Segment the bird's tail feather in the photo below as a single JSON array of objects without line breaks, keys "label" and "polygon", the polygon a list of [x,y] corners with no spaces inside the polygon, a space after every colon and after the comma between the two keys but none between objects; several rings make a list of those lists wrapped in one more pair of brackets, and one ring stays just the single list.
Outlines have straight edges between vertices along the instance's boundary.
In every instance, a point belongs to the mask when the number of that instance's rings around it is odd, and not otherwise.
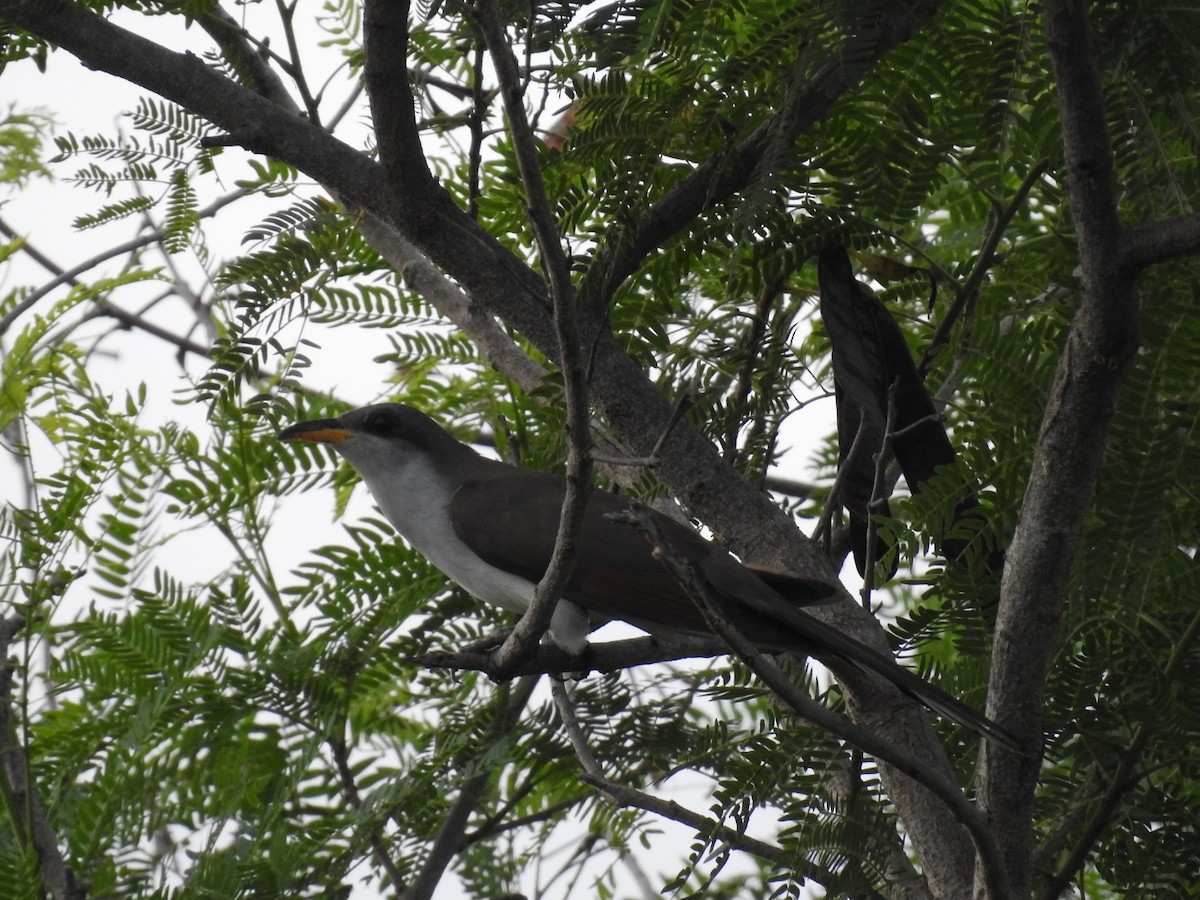
[{"label": "bird's tail feather", "polygon": [[901,691],[940,715],[982,736],[1015,752],[1023,752],[1014,738],[993,721],[942,689],[897,664],[895,661],[848,637],[810,616],[805,616],[819,627],[808,635],[819,647],[812,654],[825,663],[826,650],[833,659],[827,661],[835,662],[840,658],[891,683]]},{"label": "bird's tail feather", "polygon": [[945,691],[897,664],[895,660],[876,651],[810,615],[793,608],[770,610],[768,614],[784,621],[797,636],[797,645],[807,653],[835,669],[839,661],[849,663],[890,683],[905,694],[942,716],[1014,752],[1024,752],[1014,738],[993,721]]}]

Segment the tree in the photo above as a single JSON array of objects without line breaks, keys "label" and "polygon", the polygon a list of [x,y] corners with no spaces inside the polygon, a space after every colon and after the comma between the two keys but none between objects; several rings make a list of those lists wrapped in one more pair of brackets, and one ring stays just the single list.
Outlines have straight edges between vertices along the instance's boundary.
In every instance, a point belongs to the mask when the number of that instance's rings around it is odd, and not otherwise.
[{"label": "tree", "polygon": [[[104,197],[79,226],[152,225],[111,252],[115,273],[80,265],[37,289],[12,287],[0,307],[6,446],[30,477],[29,497],[5,504],[3,759],[8,831],[0,841],[0,878],[29,895],[321,893],[372,880],[404,898],[429,897],[451,866],[473,897],[510,892],[566,817],[587,824],[564,874],[603,847],[611,864],[574,895],[607,894],[617,860],[669,818],[695,831],[690,856],[658,865],[669,886],[706,896],[795,895],[808,878],[836,896],[1187,895],[1197,866],[1197,716],[1185,690],[1197,677],[1197,416],[1195,292],[1199,9],[1142,4],[895,3],[478,4],[330,3],[308,23],[300,7],[0,0],[8,78],[63,53],[146,90],[126,135],[60,134],[57,157]],[[677,654],[639,640],[596,650],[595,673],[569,692],[537,673],[559,671],[549,650],[507,658],[499,685],[496,658],[468,647],[503,619],[469,601],[368,515],[288,571],[270,550],[277,499],[333,486],[343,510],[354,480],[322,457],[274,444],[277,424],[345,406],[304,381],[313,330],[388,329],[396,393],[473,437],[488,423],[502,452],[540,469],[563,465],[577,486],[614,455],[654,465],[603,465],[606,482],[668,495],[745,560],[833,580],[848,549],[832,496],[833,436],[817,488],[788,503],[764,491],[787,418],[832,391],[828,333],[814,315],[818,253],[846,246],[902,329],[954,445],[956,460],[872,522],[892,556],[868,571],[863,603],[846,593],[816,614],[870,646],[903,652],[926,678],[985,710],[1026,752],[975,742],[865,674],[839,670],[834,685],[758,655],[640,668]],[[97,316],[171,343],[183,363],[211,343],[128,306],[149,281],[185,295],[180,262],[197,260],[216,288],[192,304],[216,340],[187,401],[208,411],[206,428],[146,420],[157,382],[117,398],[94,375]],[[39,170],[43,124],[15,109],[5,124],[6,179],[19,184]],[[234,556],[201,578],[186,577],[163,551],[204,528],[220,534]],[[213,255],[213,213],[264,198],[276,206],[247,232],[250,248]],[[713,785],[708,810],[666,803],[651,787],[696,772]],[[372,111],[366,148],[338,139],[362,90]],[[190,55],[146,36],[163,22],[184,24]],[[880,448],[875,500],[887,495],[890,433]],[[768,841],[745,833],[768,812],[783,822]],[[35,254],[15,226],[5,255]],[[819,543],[796,527],[827,512]]]}]

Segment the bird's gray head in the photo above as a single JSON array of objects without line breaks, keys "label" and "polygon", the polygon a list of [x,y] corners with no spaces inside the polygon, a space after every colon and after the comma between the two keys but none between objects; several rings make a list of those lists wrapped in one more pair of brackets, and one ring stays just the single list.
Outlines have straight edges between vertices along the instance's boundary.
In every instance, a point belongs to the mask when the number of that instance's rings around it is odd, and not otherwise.
[{"label": "bird's gray head", "polygon": [[474,451],[459,442],[428,416],[416,409],[400,404],[386,403],[360,407],[335,418],[303,421],[284,429],[279,435],[281,441],[308,441],[328,444],[345,458],[371,486],[376,480],[399,477],[406,470],[441,464],[465,454],[474,455]]}]

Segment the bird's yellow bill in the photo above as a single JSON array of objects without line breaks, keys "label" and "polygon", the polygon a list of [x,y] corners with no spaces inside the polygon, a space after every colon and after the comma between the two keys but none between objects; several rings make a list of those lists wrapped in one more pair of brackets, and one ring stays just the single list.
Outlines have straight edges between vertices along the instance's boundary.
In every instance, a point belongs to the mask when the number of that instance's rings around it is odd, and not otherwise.
[{"label": "bird's yellow bill", "polygon": [[335,444],[346,440],[352,436],[351,432],[332,421],[300,422],[281,431],[278,437],[282,441],[306,441]]}]

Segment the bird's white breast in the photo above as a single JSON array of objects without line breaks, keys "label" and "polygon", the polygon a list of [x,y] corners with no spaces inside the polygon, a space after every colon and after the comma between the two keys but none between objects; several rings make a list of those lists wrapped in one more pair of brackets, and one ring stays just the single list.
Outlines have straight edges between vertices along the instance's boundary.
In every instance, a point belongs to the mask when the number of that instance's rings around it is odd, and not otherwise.
[{"label": "bird's white breast", "polygon": [[448,510],[453,490],[439,478],[432,465],[423,458],[417,457],[408,461],[401,478],[376,478],[373,473],[362,473],[371,493],[384,515],[408,542],[438,568],[468,591],[484,600],[518,613],[524,612],[532,598],[534,587],[528,580],[503,571],[486,563],[473,553],[454,531]]},{"label": "bird's white breast", "polygon": [[[451,579],[476,597],[513,612],[524,613],[534,597],[535,583],[488,564],[473,552],[454,531],[449,509],[454,490],[439,475],[429,460],[422,456],[407,458],[402,468],[388,468],[386,475],[356,466],[385,517],[410,544]],[[585,645],[590,626],[586,612],[570,602],[559,601],[549,630],[556,644],[571,652],[580,652]]]}]

